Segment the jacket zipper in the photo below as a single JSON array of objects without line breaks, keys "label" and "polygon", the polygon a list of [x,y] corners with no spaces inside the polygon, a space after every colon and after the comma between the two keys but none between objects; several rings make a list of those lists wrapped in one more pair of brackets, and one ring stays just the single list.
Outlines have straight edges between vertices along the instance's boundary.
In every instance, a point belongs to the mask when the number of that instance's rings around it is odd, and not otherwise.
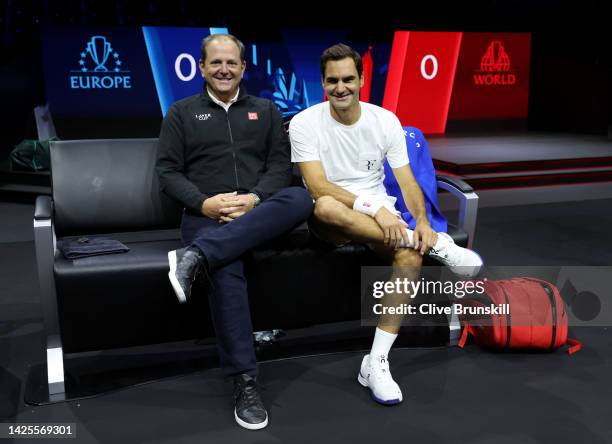
[{"label": "jacket zipper", "polygon": [[230,120],[229,115],[229,108],[226,112],[226,117],[228,128],[230,140],[230,142],[232,146],[232,154],[234,170],[236,189],[237,190],[240,188],[239,185],[237,169],[236,154],[235,150],[233,137]]},{"label": "jacket zipper", "polygon": [[556,338],[557,323],[556,320],[557,316],[557,312],[556,301],[552,289],[547,285],[541,282],[538,282],[543,288],[549,297],[551,305],[552,321],[552,339],[550,347],[551,350],[554,349]]}]

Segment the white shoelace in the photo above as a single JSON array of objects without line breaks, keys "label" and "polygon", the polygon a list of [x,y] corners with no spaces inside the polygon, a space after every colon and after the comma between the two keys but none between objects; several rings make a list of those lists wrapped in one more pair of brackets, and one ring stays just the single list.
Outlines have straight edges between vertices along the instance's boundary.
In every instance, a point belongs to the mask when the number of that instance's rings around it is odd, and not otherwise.
[{"label": "white shoelace", "polygon": [[[461,263],[461,258],[456,255],[450,255],[448,251],[447,251],[449,247],[455,246],[454,241],[444,236],[447,242],[447,245],[444,245],[444,247],[437,250],[432,248],[431,251],[435,256],[442,258],[446,261],[449,266],[457,266]],[[437,234],[440,236],[440,233]]]},{"label": "white shoelace", "polygon": [[[378,381],[387,382],[392,381],[392,377],[390,372],[389,365],[388,357],[382,355],[375,358],[376,359],[375,364],[377,368],[376,371],[371,371]],[[371,367],[373,367],[371,363]]]}]

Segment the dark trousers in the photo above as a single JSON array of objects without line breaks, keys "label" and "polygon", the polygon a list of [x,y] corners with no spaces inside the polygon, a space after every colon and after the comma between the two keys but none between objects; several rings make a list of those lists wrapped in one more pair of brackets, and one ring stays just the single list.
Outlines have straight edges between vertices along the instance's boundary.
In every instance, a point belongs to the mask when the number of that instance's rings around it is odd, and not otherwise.
[{"label": "dark trousers", "polygon": [[313,210],[312,198],[305,189],[298,187],[289,187],[278,192],[244,215],[226,224],[221,224],[217,221],[209,218],[184,214],[181,225],[181,236],[184,244],[197,246],[205,255],[210,269],[211,283],[209,294],[210,307],[216,334],[221,367],[226,377],[244,373],[256,376],[257,372],[246,280],[244,274],[244,265],[241,256],[257,246],[289,231],[306,220]]}]

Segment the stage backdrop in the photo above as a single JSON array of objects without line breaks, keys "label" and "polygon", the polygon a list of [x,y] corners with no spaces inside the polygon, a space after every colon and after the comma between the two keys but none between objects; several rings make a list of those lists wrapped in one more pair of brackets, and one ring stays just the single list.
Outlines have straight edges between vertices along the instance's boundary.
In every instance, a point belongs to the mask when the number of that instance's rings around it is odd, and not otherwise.
[{"label": "stage backdrop", "polygon": [[443,134],[449,122],[454,122],[458,128],[462,122],[473,128],[494,121],[509,122],[525,122],[528,115],[528,105],[530,58],[530,33],[482,33],[397,31],[394,36],[383,106],[397,114],[403,125],[417,126],[426,134]]},{"label": "stage backdrop", "polygon": [[[388,42],[348,41],[345,31],[303,31],[281,30],[275,40],[245,42],[247,67],[243,83],[249,93],[272,99],[286,118],[324,99],[320,81],[319,56],[326,47],[339,42],[349,43],[363,55],[365,84],[361,99],[395,111],[404,125],[420,127],[425,133],[444,133],[448,122],[523,119],[527,117],[530,35],[398,31]],[[96,136],[116,137],[115,129],[145,122],[152,127],[146,135],[157,132],[161,118],[175,100],[201,92],[203,83],[198,66],[201,40],[208,35],[228,33],[227,28],[123,27],[47,27],[41,32],[46,95],[53,116],[74,129],[82,128],[85,133],[95,128]],[[59,137],[63,136],[60,124]]]}]

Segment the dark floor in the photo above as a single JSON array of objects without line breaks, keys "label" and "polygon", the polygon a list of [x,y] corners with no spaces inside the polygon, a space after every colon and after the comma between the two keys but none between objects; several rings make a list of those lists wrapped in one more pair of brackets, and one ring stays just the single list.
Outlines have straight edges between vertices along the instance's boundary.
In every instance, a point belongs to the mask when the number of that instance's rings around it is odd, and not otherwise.
[{"label": "dark floor", "polygon": [[[31,229],[31,206],[24,204],[0,204],[0,416],[0,422],[76,422],[78,442],[316,442],[507,443],[612,443],[609,401],[612,397],[612,336],[608,327],[574,329],[571,334],[584,342],[584,349],[571,357],[561,351],[551,354],[494,354],[481,351],[478,347],[395,350],[391,355],[391,368],[404,393],[405,402],[396,408],[376,405],[355,379],[362,353],[349,352],[261,363],[261,381],[265,387],[263,394],[270,411],[270,427],[257,433],[240,429],[233,421],[229,384],[222,382],[218,368],[169,378],[87,399],[34,407],[24,404],[25,383],[31,365],[43,363],[44,348]],[[482,208],[479,213],[475,247],[490,265],[611,265],[612,199],[516,207]]]}]

